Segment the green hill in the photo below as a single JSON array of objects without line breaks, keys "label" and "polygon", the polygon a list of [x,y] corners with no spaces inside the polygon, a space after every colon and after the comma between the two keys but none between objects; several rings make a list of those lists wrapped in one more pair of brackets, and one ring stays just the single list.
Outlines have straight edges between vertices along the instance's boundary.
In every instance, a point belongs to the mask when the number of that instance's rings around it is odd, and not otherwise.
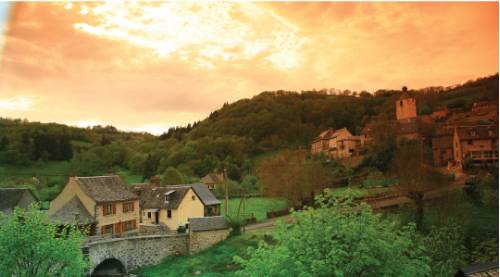
[{"label": "green hill", "polygon": [[[192,181],[212,171],[225,167],[231,179],[239,181],[253,170],[255,161],[284,149],[295,148],[308,149],[313,138],[328,127],[339,128],[346,127],[353,133],[359,133],[366,123],[378,117],[394,118],[394,102],[399,96],[400,90],[379,90],[373,93],[345,91],[333,93],[325,91],[306,91],[298,92],[286,91],[264,92],[249,99],[243,99],[230,104],[226,103],[207,118],[184,127],[175,127],[158,137],[142,133],[122,132],[111,126],[87,128],[78,128],[52,123],[47,124],[0,118],[0,186],[33,186],[40,190],[54,188],[43,197],[49,199],[54,196],[69,174],[86,175],[104,174],[111,172],[119,173],[132,183],[156,174],[162,174],[169,166],[179,173],[185,182]],[[498,74],[452,87],[434,87],[410,91],[417,99],[420,113],[429,113],[436,107],[444,105],[456,109],[469,109],[474,101],[493,100],[498,101]]]}]

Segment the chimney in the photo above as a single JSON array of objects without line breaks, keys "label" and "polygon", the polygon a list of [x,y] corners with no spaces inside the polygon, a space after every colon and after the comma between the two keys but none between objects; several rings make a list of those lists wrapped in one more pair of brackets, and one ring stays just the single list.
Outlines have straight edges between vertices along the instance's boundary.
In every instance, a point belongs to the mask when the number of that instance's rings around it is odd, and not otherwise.
[{"label": "chimney", "polygon": [[151,176],[149,180],[149,183],[151,187],[159,187],[160,185],[160,177],[158,176]]}]

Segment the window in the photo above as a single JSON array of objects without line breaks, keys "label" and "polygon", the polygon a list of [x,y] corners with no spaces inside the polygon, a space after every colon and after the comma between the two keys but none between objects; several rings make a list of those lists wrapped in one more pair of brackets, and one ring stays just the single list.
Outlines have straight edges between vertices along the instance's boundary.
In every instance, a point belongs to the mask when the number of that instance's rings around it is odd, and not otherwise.
[{"label": "window", "polygon": [[148,212],[148,218],[151,219],[151,212]]},{"label": "window", "polygon": [[103,215],[106,216],[113,214],[115,214],[116,213],[115,206],[114,204],[104,204],[103,207]]},{"label": "window", "polygon": [[196,196],[194,194],[192,197],[193,202],[195,199],[196,201]]},{"label": "window", "polygon": [[113,232],[113,225],[111,224],[109,225],[105,225],[101,227],[101,233],[104,234],[109,234],[107,233],[112,234]]},{"label": "window", "polygon": [[468,145],[473,145],[473,141],[472,140],[468,140]]},{"label": "window", "polygon": [[169,208],[167,211],[167,218],[172,218],[172,212]]},{"label": "window", "polygon": [[124,231],[129,231],[135,229],[135,220],[130,220],[132,221],[128,221],[124,222]]},{"label": "window", "polygon": [[134,202],[126,202],[122,204],[123,208],[123,213],[132,212],[134,211]]}]

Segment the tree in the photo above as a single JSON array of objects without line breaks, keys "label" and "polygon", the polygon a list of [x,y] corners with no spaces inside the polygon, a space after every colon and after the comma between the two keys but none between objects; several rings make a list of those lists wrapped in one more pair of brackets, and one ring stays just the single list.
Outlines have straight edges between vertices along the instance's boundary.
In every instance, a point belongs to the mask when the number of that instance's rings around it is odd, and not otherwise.
[{"label": "tree", "polygon": [[89,151],[77,154],[76,154],[71,161],[71,166],[70,164],[71,171],[75,174],[82,176],[88,176],[99,175],[105,173],[109,169],[108,165],[103,158],[98,156],[94,151]]},{"label": "tree", "polygon": [[2,223],[0,226],[0,272],[2,272],[2,276],[39,277],[60,276],[76,277],[83,276],[87,266],[83,256],[81,248],[84,238],[83,234],[77,229],[66,225],[61,231],[56,224],[51,223],[47,214],[39,211],[37,205],[33,205],[27,210],[16,208],[10,216],[6,216],[0,213],[0,220]]},{"label": "tree", "polygon": [[364,163],[367,165],[375,167],[383,172],[387,171],[394,154],[394,150],[396,147],[396,134],[391,124],[387,121],[381,121],[373,125],[371,132],[372,140],[367,143],[367,154]]},{"label": "tree", "polygon": [[143,176],[143,180],[147,180],[151,177],[155,175],[161,158],[156,155],[148,154],[148,155],[144,163],[144,166],[142,174]]},{"label": "tree", "polygon": [[446,178],[432,167],[431,162],[430,153],[424,144],[422,140],[404,140],[399,143],[392,161],[392,171],[398,182],[397,187],[401,193],[411,199],[415,207],[415,220],[418,230],[423,230],[424,207],[424,201],[425,193],[431,189],[437,188],[441,185],[447,182]]},{"label": "tree", "polygon": [[165,171],[161,177],[161,184],[164,185],[175,185],[182,184],[183,182],[183,177],[181,173],[176,169],[173,167],[168,167]]},{"label": "tree", "polygon": [[266,194],[270,196],[274,196],[283,197],[289,200],[293,205],[298,206],[313,199],[315,193],[327,187],[329,182],[329,174],[325,167],[319,162],[311,160],[306,160],[307,155],[305,151],[297,151],[285,150],[279,154],[262,162],[257,169],[257,175]]},{"label": "tree", "polygon": [[318,197],[316,201],[318,208],[308,208],[302,211],[292,213],[293,222],[289,224],[280,223],[273,232],[273,238],[270,243],[263,241],[256,250],[252,248],[248,251],[249,259],[235,257],[235,261],[244,268],[237,272],[237,276],[362,276],[430,276],[429,258],[424,255],[425,245],[415,243],[418,235],[413,224],[401,227],[393,222],[383,220],[381,215],[374,214],[367,204],[354,205],[351,197],[343,198],[335,198],[330,190],[326,190],[326,195]]}]

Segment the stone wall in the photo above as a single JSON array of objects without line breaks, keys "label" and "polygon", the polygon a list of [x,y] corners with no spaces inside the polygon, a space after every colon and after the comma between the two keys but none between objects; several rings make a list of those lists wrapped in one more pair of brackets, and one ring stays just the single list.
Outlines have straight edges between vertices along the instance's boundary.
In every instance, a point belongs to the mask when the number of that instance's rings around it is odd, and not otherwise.
[{"label": "stone wall", "polygon": [[230,229],[222,229],[220,230],[198,231],[190,231],[189,246],[189,253],[194,254],[206,249],[214,245],[215,244],[224,240],[228,237],[230,233]]},{"label": "stone wall", "polygon": [[174,255],[178,252],[182,254],[188,253],[188,244],[189,238],[187,234],[171,234],[167,235],[152,235],[121,238],[116,238],[92,242],[88,243],[88,255],[93,269],[107,259],[113,258],[121,261],[128,271],[144,266],[158,264],[167,256]]}]

